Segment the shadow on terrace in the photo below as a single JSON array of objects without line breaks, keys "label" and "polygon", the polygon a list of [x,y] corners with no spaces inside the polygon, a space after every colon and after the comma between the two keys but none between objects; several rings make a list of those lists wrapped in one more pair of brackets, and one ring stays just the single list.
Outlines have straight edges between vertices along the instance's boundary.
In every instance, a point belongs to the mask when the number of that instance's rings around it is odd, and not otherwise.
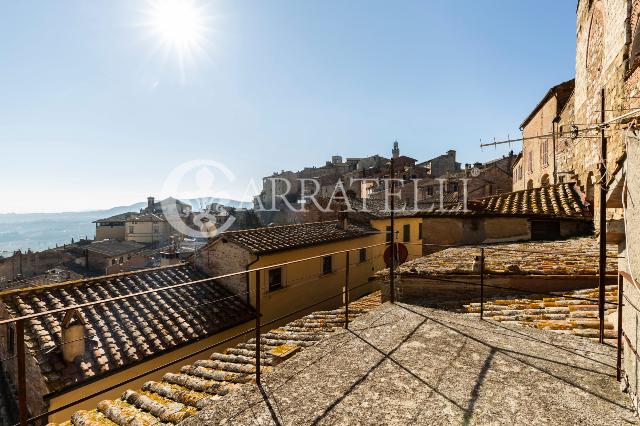
[{"label": "shadow on terrace", "polygon": [[487,320],[479,321],[458,314],[405,303],[385,304],[357,318],[350,326],[286,361],[263,378],[261,388],[250,382],[225,398],[225,404],[215,404],[186,421],[186,425],[230,423],[239,424],[413,424],[583,424],[604,425],[635,424],[636,420],[615,380],[615,349],[581,338]]}]

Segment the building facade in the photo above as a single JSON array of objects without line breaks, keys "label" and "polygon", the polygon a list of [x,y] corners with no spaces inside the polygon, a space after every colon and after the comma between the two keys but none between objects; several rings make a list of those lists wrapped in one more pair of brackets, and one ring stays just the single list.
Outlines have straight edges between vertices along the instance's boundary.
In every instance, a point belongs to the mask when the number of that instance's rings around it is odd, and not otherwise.
[{"label": "building facade", "polygon": [[574,90],[574,80],[573,79],[552,87],[524,121],[521,125],[523,140],[522,156],[518,165],[518,179],[513,179],[513,191],[543,187],[558,183],[557,173],[556,148],[559,142],[556,136],[560,115]]}]

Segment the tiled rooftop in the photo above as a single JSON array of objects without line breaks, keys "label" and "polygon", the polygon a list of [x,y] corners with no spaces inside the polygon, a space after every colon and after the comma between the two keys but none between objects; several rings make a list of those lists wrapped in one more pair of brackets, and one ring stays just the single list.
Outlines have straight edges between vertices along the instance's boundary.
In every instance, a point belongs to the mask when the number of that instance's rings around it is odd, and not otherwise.
[{"label": "tiled rooftop", "polygon": [[[149,381],[138,390],[127,390],[118,400],[107,400],[100,402],[95,410],[76,412],[65,425],[87,426],[98,425],[140,425],[175,424],[192,416],[211,404],[223,403],[219,399],[232,390],[247,382],[255,381],[255,339],[250,339],[245,343],[241,343],[220,353],[215,352],[207,359],[197,361],[191,365],[183,366],[177,373],[168,373],[159,382]],[[301,350],[313,346],[344,325],[344,308],[334,310],[314,312],[262,335],[260,344],[264,355],[261,359],[263,374],[268,374],[274,366]],[[380,293],[377,292],[351,303],[349,311],[350,320],[380,305]]]},{"label": "tiled rooftop", "polygon": [[86,247],[86,250],[107,256],[117,256],[141,250],[145,248],[146,245],[131,241],[103,240],[92,243]]},{"label": "tiled rooftop", "polygon": [[320,222],[278,226],[270,226],[246,230],[225,232],[219,237],[224,240],[232,242],[244,247],[252,253],[259,254],[315,245],[331,242],[356,238],[378,233],[376,229],[368,225],[356,223],[349,223],[345,229],[340,228],[337,221]]},{"label": "tiled rooftop", "polygon": [[[455,202],[455,204],[447,203],[452,199],[445,196],[443,210],[439,209],[439,196],[430,197],[430,203],[419,203],[417,211],[414,206],[401,203],[396,208],[396,217],[444,217],[495,216],[535,217],[592,220],[592,215],[582,200],[582,196],[576,188],[575,183],[571,182],[547,187],[505,193],[468,201],[466,212],[463,203]],[[374,216],[387,218],[390,214],[383,201],[367,200],[367,208]],[[357,210],[362,209],[362,203],[356,203],[353,208]]]},{"label": "tiled rooftop", "polygon": [[[487,301],[484,305],[483,318],[510,324],[514,324],[562,333],[597,339],[599,334],[598,304],[597,302],[599,293],[597,288],[560,293],[555,296],[532,298],[505,298]],[[617,318],[615,314],[618,308],[613,304],[606,304],[605,340],[611,344],[616,344],[616,334]],[[605,296],[607,302],[617,303],[618,290],[616,286],[607,286]],[[480,303],[472,303],[464,306],[470,316],[479,317]]]},{"label": "tiled rooftop", "polygon": [[[85,322],[86,350],[84,356],[69,364],[63,362],[61,346],[61,326],[64,315],[47,315],[28,320],[25,326],[25,344],[37,361],[50,392],[58,391],[103,374],[126,366],[184,343],[197,340],[248,320],[254,316],[253,309],[219,285],[209,282],[79,309],[80,313]],[[8,290],[0,293],[0,300],[6,307],[11,316],[16,317],[143,291],[206,278],[188,265],[150,269],[134,273],[119,274],[91,279],[26,289]]]},{"label": "tiled rooftop", "polygon": [[106,223],[121,222],[123,223],[131,217],[136,215],[139,213],[131,212],[127,212],[123,213],[112,216],[105,218],[99,219],[93,222],[94,223]]},{"label": "tiled rooftop", "polygon": [[126,221],[141,222],[165,222],[167,221],[163,213],[150,213],[144,212],[142,213],[137,213],[128,217]]},{"label": "tiled rooftop", "polygon": [[576,183],[563,183],[551,186],[506,193],[480,199],[469,202],[469,209],[497,214],[512,215],[542,215],[568,217],[581,217],[592,216],[582,201],[582,197],[576,188]]},{"label": "tiled rooftop", "polygon": [[[514,275],[521,274],[544,275],[596,275],[598,270],[598,242],[593,236],[559,241],[510,243],[511,244],[495,244],[485,246],[485,271],[489,274],[507,274]],[[427,275],[472,274],[474,258],[480,255],[480,246],[465,246],[449,248],[405,263],[398,268],[398,273],[406,275]],[[609,244],[608,249],[607,270],[613,273],[617,270],[617,247]]]}]

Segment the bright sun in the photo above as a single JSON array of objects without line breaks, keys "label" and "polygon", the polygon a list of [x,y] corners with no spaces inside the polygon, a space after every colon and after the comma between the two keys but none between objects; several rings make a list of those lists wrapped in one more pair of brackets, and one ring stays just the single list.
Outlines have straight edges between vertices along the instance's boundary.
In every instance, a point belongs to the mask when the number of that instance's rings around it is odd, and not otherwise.
[{"label": "bright sun", "polygon": [[203,12],[191,0],[158,0],[151,3],[150,20],[150,26],[155,33],[162,38],[162,42],[175,48],[182,49],[187,49],[195,47],[202,41],[206,28],[204,22]]},{"label": "bright sun", "polygon": [[140,24],[144,27],[155,45],[151,55],[158,55],[165,60],[175,57],[175,64],[179,67],[181,81],[186,82],[187,71],[194,69],[198,60],[209,57],[209,51],[212,47],[210,38],[212,30],[210,26],[214,17],[210,16],[206,3],[202,0],[147,0],[143,20]]}]

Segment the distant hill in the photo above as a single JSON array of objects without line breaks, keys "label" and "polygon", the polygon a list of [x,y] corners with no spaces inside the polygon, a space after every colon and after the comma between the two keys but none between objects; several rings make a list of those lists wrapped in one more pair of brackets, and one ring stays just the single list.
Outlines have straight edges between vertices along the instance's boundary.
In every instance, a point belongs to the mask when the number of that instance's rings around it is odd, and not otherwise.
[{"label": "distant hill", "polygon": [[[70,242],[72,238],[77,239],[86,237],[93,238],[95,234],[95,226],[92,222],[98,219],[107,217],[126,212],[136,212],[145,207],[147,202],[143,202],[125,206],[119,206],[104,210],[77,212],[45,213],[30,213],[20,214],[14,213],[0,214],[0,256],[7,256],[17,249],[38,251],[64,244]],[[199,211],[203,205],[213,202],[237,208],[252,208],[252,203],[222,198],[201,198],[195,199],[180,200],[191,205],[194,211]]]}]

